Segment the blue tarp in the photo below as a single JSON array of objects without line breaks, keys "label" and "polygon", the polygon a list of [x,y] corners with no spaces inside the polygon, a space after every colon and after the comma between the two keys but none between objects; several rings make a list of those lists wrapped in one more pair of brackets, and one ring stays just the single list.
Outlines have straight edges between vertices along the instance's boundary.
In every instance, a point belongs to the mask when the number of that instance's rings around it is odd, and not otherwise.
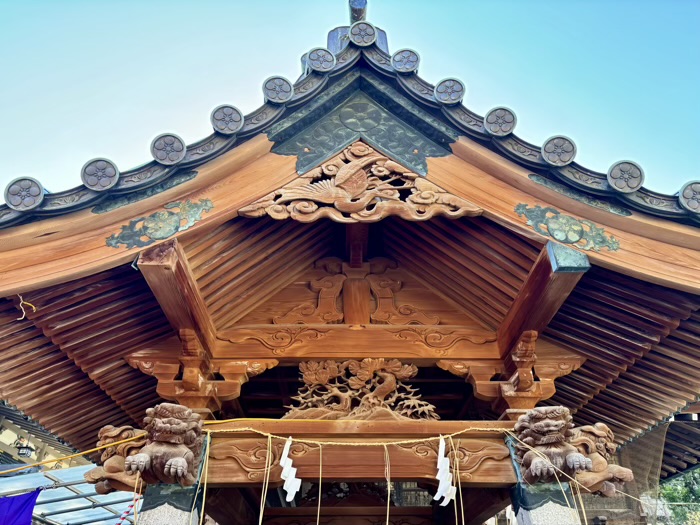
[{"label": "blue tarp", "polygon": [[0,525],[31,525],[33,512],[40,489],[33,492],[17,496],[0,498]]}]

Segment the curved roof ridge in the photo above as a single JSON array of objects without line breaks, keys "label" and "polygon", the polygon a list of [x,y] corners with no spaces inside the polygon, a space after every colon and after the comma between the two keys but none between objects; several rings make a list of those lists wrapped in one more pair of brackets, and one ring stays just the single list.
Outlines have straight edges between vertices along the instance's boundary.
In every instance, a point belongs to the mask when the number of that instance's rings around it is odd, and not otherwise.
[{"label": "curved roof ridge", "polygon": [[447,78],[434,85],[418,76],[419,54],[411,49],[401,49],[389,56],[384,32],[355,14],[353,25],[337,28],[329,33],[328,48],[314,48],[302,56],[303,74],[294,84],[284,77],[274,76],[263,81],[264,105],[245,116],[233,105],[222,105],[213,109],[210,118],[214,132],[209,136],[189,145],[172,132],[159,135],[150,144],[154,160],[122,173],[111,160],[100,158],[89,160],[81,170],[82,186],[56,193],[48,193],[39,181],[30,177],[17,178],[8,184],[4,192],[5,204],[0,206],[0,228],[33,219],[64,214],[98,204],[109,196],[128,194],[162,184],[177,184],[171,177],[187,168],[193,168],[218,157],[246,139],[265,131],[285,114],[314,98],[324,90],[330,78],[349,71],[361,58],[378,73],[392,78],[407,95],[427,109],[440,113],[460,132],[524,167],[538,170],[574,189],[599,197],[606,197],[649,214],[674,220],[700,222],[700,180],[689,181],[674,195],[662,194],[643,187],[644,170],[633,161],[624,160],[614,163],[606,173],[597,172],[575,163],[576,145],[570,138],[560,135],[552,136],[540,146],[529,143],[513,133],[518,121],[515,113],[507,107],[495,107],[482,117],[462,105],[467,86],[456,78]]}]

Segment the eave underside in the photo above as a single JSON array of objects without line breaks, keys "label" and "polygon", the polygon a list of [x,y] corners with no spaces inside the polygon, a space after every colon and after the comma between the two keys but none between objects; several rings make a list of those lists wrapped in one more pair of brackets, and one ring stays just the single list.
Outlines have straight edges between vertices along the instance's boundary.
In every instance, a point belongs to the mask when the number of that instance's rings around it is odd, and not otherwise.
[{"label": "eave underside", "polygon": [[[155,381],[127,364],[124,358],[133,352],[177,337],[141,274],[128,264],[119,268],[23,295],[38,309],[20,322],[16,296],[2,300],[0,316],[0,395],[78,449],[93,447],[101,425],[139,424],[146,408],[159,402]],[[622,444],[695,400],[700,384],[700,298],[595,267],[586,274],[544,332],[539,344],[560,346],[588,359],[580,369],[556,381],[557,394],[545,404],[562,404],[576,410],[575,421],[581,425],[601,420],[610,426]],[[371,226],[379,254],[395,260],[438,294],[485,328],[496,328],[504,319],[543,246],[482,218],[409,222],[391,218]],[[296,279],[318,259],[343,251],[343,227],[326,219],[312,223],[236,218],[213,229],[206,235],[184,235],[182,244],[207,307],[217,329],[230,327]],[[278,368],[243,385],[239,416],[280,417],[294,390],[296,371]],[[431,371],[417,383],[446,419],[497,417],[487,407],[474,401],[470,387],[456,377]],[[688,457],[680,457],[678,444],[667,447],[664,473],[671,476],[694,464]],[[692,429],[682,443],[691,448]]]}]

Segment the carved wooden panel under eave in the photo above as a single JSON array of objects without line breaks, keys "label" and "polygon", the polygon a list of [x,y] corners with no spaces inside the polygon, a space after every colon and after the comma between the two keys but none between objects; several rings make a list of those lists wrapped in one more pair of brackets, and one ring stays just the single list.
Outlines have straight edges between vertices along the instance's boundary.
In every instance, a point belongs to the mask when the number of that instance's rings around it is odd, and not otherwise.
[{"label": "carved wooden panel under eave", "polygon": [[296,180],[239,210],[239,216],[253,218],[268,215],[275,219],[292,219],[302,222],[312,222],[324,217],[342,223],[375,222],[392,215],[411,221],[423,221],[441,215],[456,218],[466,216],[479,216],[482,212],[481,208],[444,190],[428,180],[378,152],[359,140],[321,166],[305,173]]},{"label": "carved wooden panel under eave", "polygon": [[[449,325],[480,329],[480,325],[455,304],[437,294],[426,285],[420,276],[406,270],[394,261],[383,258],[370,259],[366,271],[361,269],[353,270],[355,278],[364,271],[363,279],[368,283],[367,299],[369,310],[368,324],[410,325]],[[267,324],[341,324],[346,323],[343,313],[344,296],[343,285],[348,278],[349,267],[336,258],[325,258],[317,261],[314,266],[303,273],[291,284],[273,295],[263,304],[248,313],[236,323],[224,327]]]}]

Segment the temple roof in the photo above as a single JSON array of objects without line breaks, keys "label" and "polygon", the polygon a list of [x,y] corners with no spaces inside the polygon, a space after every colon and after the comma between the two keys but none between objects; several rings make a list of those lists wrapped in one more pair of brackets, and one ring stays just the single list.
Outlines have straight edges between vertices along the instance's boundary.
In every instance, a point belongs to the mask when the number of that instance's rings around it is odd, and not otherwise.
[{"label": "temple roof", "polygon": [[[32,178],[8,185],[8,205],[0,207],[0,297],[0,394],[78,449],[90,448],[101,424],[137,424],[146,408],[160,401],[156,380],[127,360],[137,351],[179,347],[177,327],[135,260],[147,248],[157,256],[163,240],[175,243],[215,335],[242,325],[267,323],[302,294],[307,299],[317,260],[343,256],[341,223],[358,223],[357,215],[335,209],[312,217],[320,206],[299,198],[315,181],[328,189],[343,168],[380,161],[372,175],[388,184],[407,183],[390,203],[403,213],[372,226],[377,237],[374,256],[391,258],[398,265],[412,303],[423,299],[427,313],[491,335],[504,324],[539,260],[563,247],[562,270],[579,265],[589,271],[567,291],[542,331],[537,354],[556,348],[587,360],[579,368],[556,380],[557,394],[548,402],[569,405],[582,423],[605,421],[624,443],[696,400],[700,386],[700,229],[700,182],[688,183],[677,196],[660,195],[643,188],[643,170],[631,162],[616,163],[606,175],[575,164],[576,145],[565,137],[554,137],[537,147],[513,135],[517,117],[508,108],[496,108],[482,117],[464,107],[465,84],[454,78],[432,85],[417,76],[419,56],[407,48],[390,55],[383,31],[362,19],[362,8],[356,7],[357,22],[331,31],[326,48],[313,49],[302,57],[303,75],[294,83],[277,76],[264,81],[265,104],[245,117],[234,106],[218,106],[211,114],[214,134],[189,146],[174,134],[159,135],[152,143],[153,162],[122,173],[107,159],[90,160],[83,169],[83,187],[50,195]],[[296,372],[279,368],[247,384],[240,399],[250,416],[278,416],[292,391]],[[427,379],[462,388],[451,398],[437,388],[427,393],[447,404],[437,407],[444,417],[495,416],[472,399],[470,386],[435,369]],[[425,193],[449,219],[431,217],[420,205]],[[385,219],[378,205],[360,212],[367,223]],[[275,221],[295,213],[294,220]]]},{"label": "temple roof", "polygon": [[111,203],[137,200],[174,186],[194,176],[195,168],[213,160],[257,135],[267,133],[272,140],[278,141],[273,125],[293,114],[303,114],[308,106],[334,89],[364,63],[379,79],[413,101],[427,115],[418,119],[440,122],[443,146],[449,150],[450,137],[465,136],[472,139],[532,172],[530,179],[543,187],[610,213],[628,216],[636,210],[655,216],[696,225],[700,223],[700,181],[688,181],[673,195],[666,195],[644,188],[644,169],[634,162],[623,160],[613,164],[605,174],[575,163],[576,146],[571,139],[560,135],[553,136],[540,145],[529,143],[514,134],[518,117],[507,107],[496,107],[481,117],[467,108],[466,85],[458,79],[445,79],[434,85],[418,76],[420,54],[410,49],[402,49],[390,54],[385,33],[362,18],[350,26],[339,27],[329,33],[327,48],[314,48],[302,56],[303,73],[295,83],[281,77],[272,76],[262,84],[266,103],[245,117],[235,106],[223,105],[212,110],[211,121],[214,131],[210,136],[189,145],[176,135],[168,133],[157,136],[150,145],[154,161],[122,172],[111,160],[99,158],[88,161],[81,170],[82,186],[56,193],[47,193],[40,181],[27,177],[18,178],[9,183],[4,192],[5,204],[0,206],[0,228],[60,215],[91,207],[98,213]]}]

